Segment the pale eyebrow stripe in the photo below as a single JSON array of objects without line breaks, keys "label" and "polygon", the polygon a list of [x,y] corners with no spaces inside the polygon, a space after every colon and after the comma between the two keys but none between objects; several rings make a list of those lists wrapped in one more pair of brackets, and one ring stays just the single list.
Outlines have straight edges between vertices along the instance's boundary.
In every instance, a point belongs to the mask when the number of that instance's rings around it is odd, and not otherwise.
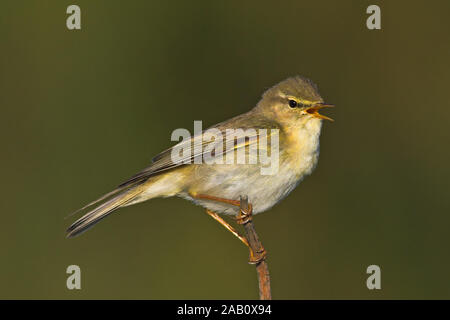
[{"label": "pale eyebrow stripe", "polygon": [[291,95],[287,95],[282,92],[279,92],[279,96],[283,98],[286,98],[294,100],[298,102],[299,103],[307,105],[314,104],[318,102],[315,102],[307,100],[301,100]]}]

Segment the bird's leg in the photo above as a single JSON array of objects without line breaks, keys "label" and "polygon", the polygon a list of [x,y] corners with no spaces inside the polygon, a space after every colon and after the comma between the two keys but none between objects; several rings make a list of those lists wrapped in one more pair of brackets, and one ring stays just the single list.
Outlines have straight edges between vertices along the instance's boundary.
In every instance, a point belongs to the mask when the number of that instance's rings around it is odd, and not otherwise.
[{"label": "bird's leg", "polygon": [[238,200],[234,200],[212,196],[204,194],[196,194],[191,196],[197,199],[202,199],[215,201],[233,205],[239,207],[240,205],[240,201]]},{"label": "bird's leg", "polygon": [[250,251],[250,255],[249,264],[257,264],[265,260],[267,253],[259,240],[257,235],[254,230],[253,223],[248,223],[252,221],[252,205],[248,201],[247,197],[241,197],[242,203],[240,200],[240,208],[239,213],[237,217],[237,223],[243,225],[246,231],[248,239]]},{"label": "bird's leg", "polygon": [[249,247],[249,245],[247,239],[236,231],[233,227],[216,213],[207,209],[206,212],[209,215],[223,226],[240,240],[248,247]]},{"label": "bird's leg", "polygon": [[[265,249],[261,246],[258,250],[254,252],[248,242],[247,238],[241,235],[228,223],[216,213],[206,209],[206,212],[239,239],[249,248],[250,252],[250,256],[249,263],[253,264],[257,264],[265,259],[266,255]],[[202,199],[215,201],[233,205],[239,207],[241,207],[241,203],[240,200],[234,200],[223,198],[202,194],[196,194],[191,196],[197,199]],[[252,205],[248,204],[247,210],[245,211],[241,208],[236,218],[237,223],[244,225],[252,220]]]}]

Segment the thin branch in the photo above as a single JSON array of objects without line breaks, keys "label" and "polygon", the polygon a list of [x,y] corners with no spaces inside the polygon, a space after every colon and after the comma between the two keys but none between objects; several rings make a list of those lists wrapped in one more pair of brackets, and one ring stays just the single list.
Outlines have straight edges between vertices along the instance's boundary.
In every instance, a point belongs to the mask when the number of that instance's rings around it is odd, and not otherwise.
[{"label": "thin branch", "polygon": [[250,259],[250,263],[255,263],[258,278],[259,288],[259,296],[261,300],[271,300],[271,296],[270,277],[268,267],[266,260],[266,252],[259,239],[254,226],[251,216],[247,215],[251,214],[251,208],[249,205],[247,196],[241,196],[240,201],[240,216],[248,216],[248,217],[243,224],[246,233],[246,237],[248,241],[251,250]]}]

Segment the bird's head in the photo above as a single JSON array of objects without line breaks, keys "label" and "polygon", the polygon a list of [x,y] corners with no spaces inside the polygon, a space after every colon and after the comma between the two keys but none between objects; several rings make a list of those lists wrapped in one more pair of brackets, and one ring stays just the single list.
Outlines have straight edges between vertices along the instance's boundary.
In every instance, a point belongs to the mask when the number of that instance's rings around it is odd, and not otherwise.
[{"label": "bird's head", "polygon": [[267,116],[283,123],[305,123],[312,121],[328,120],[333,121],[333,119],[319,113],[319,110],[328,107],[333,107],[333,105],[325,103],[319,94],[317,86],[309,79],[300,76],[296,76],[287,79],[268,89],[263,95],[256,108]]}]

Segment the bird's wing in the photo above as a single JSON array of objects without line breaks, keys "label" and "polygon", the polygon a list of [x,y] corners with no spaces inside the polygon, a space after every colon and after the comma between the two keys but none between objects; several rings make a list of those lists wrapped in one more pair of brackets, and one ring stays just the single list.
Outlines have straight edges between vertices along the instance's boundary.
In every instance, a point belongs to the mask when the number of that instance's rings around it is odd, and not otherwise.
[{"label": "bird's wing", "polygon": [[[69,217],[100,202],[111,198],[122,192],[129,190],[143,183],[149,178],[169,170],[192,163],[195,158],[204,155],[214,149],[215,145],[219,143],[223,143],[221,152],[215,156],[223,155],[238,149],[245,148],[246,154],[250,148],[246,148],[258,142],[264,133],[268,138],[272,135],[272,130],[267,130],[266,134],[259,130],[255,130],[251,135],[247,129],[270,128],[279,129],[278,124],[269,122],[271,120],[257,119],[253,118],[251,126],[248,123],[248,117],[249,113],[235,117],[225,122],[220,123],[212,127],[218,129],[222,134],[223,139],[218,141],[203,141],[203,134],[206,130],[200,135],[184,140],[154,157],[151,165],[136,174],[121,184],[114,190],[110,192],[98,199],[89,203],[83,207],[69,215]],[[181,148],[190,144],[191,146],[192,154],[181,157],[174,162],[172,156],[172,150],[177,147]],[[227,128],[240,128],[244,131],[236,131],[233,135],[233,144],[228,144],[230,137],[230,131],[227,135]],[[192,148],[196,142],[202,147]],[[264,148],[260,143],[258,149]],[[265,147],[269,149],[270,145]]]},{"label": "bird's wing", "polygon": [[[174,168],[191,164],[197,157],[203,159],[203,155],[210,156],[211,150],[223,150],[217,154],[214,154],[215,157],[226,154],[232,151],[252,145],[257,144],[263,134],[268,140],[272,132],[270,129],[265,131],[259,130],[258,128],[278,128],[274,122],[269,124],[265,121],[258,124],[259,121],[252,121],[252,128],[248,125],[242,116],[237,117],[216,125],[189,139],[184,140],[154,157],[151,165],[136,174],[118,186],[121,188],[126,187],[146,180],[150,177]],[[216,141],[204,141],[204,133],[210,129],[218,129],[221,133],[223,138]],[[177,158],[175,162],[171,154],[175,150],[181,150],[183,147],[192,149],[190,153]],[[234,129],[243,129],[230,132],[227,128]],[[222,144],[222,148],[215,148],[218,144]],[[231,140],[234,143],[226,143]],[[230,126],[231,122],[235,126]]]}]

